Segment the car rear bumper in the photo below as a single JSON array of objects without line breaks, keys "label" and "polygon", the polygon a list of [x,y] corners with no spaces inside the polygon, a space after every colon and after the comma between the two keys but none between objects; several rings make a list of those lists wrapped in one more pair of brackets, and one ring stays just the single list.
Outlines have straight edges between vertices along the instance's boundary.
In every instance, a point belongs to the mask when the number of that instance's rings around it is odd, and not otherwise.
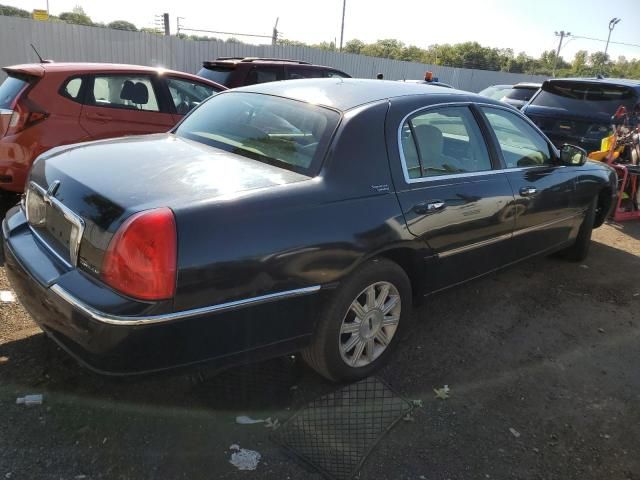
[{"label": "car rear bumper", "polygon": [[[14,208],[3,223],[3,249],[5,254],[7,275],[18,298],[39,326],[66,351],[87,367],[102,374],[127,375],[151,372],[209,361],[219,366],[273,356],[296,351],[308,342],[315,318],[309,312],[317,312],[321,295],[319,287],[311,287],[182,312],[158,311],[157,306],[136,302],[123,298],[74,269],[66,271],[30,231],[20,211]],[[102,309],[90,305],[89,298],[99,299]]]}]

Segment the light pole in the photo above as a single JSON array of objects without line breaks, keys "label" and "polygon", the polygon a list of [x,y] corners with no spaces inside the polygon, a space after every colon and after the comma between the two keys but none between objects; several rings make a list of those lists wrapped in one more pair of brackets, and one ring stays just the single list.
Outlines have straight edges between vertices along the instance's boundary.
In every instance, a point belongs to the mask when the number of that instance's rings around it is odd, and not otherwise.
[{"label": "light pole", "polygon": [[559,44],[554,58],[554,62],[552,74],[552,77],[555,77],[555,73],[558,59],[559,55],[562,45],[563,40],[565,37],[569,37],[572,33],[563,31],[558,32],[556,30],[555,35],[559,37],[560,37]]},{"label": "light pole", "polygon": [[606,59],[608,48],[609,43],[612,32],[615,27],[621,20],[620,18],[615,18],[615,17],[610,20],[609,25],[609,32],[606,44],[604,53],[605,55],[605,61],[607,60]]},{"label": "light pole", "polygon": [[342,52],[343,46],[344,23],[345,17],[346,4],[346,0],[343,0],[342,20],[341,27],[340,52]]}]

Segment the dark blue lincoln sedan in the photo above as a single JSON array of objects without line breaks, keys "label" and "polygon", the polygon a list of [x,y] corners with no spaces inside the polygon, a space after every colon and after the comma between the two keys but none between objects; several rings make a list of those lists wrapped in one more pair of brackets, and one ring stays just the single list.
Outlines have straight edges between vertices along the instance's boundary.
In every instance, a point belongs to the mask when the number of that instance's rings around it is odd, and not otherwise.
[{"label": "dark blue lincoln sedan", "polygon": [[322,79],[269,83],[219,93],[200,105],[170,133],[93,142],[57,148],[41,156],[32,167],[23,203],[9,211],[2,227],[8,275],[22,303],[45,332],[85,366],[109,374],[141,373],[210,361],[223,364],[299,351],[310,366],[331,380],[353,380],[370,374],[387,360],[409,322],[413,300],[535,255],[560,251],[575,261],[587,256],[592,229],[602,224],[610,209],[617,179],[607,166],[586,161],[584,151],[566,144],[558,151],[529,119],[499,102],[453,89],[397,82],[344,79]]}]

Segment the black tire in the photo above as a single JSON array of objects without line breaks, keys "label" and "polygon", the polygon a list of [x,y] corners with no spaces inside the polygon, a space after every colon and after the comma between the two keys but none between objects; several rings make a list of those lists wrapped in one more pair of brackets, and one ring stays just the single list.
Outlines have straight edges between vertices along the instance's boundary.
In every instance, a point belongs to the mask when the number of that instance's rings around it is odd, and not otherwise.
[{"label": "black tire", "polygon": [[583,261],[587,258],[591,242],[591,238],[596,216],[598,198],[596,197],[591,203],[587,211],[584,219],[580,227],[575,243],[570,247],[561,252],[562,256],[568,260],[578,262]]},{"label": "black tire", "polygon": [[[376,258],[366,263],[349,276],[334,293],[324,308],[317,325],[310,345],[301,352],[303,360],[320,375],[332,381],[355,381],[368,376],[385,364],[399,342],[403,330],[411,317],[412,297],[410,280],[405,272],[398,264],[383,258]],[[385,349],[366,366],[352,366],[346,363],[341,352],[340,343],[346,334],[340,331],[347,314],[351,314],[351,305],[356,299],[363,298],[368,287],[380,288],[382,281],[391,284],[397,291],[400,303],[399,319],[394,333]],[[380,348],[381,343],[375,348]]]}]

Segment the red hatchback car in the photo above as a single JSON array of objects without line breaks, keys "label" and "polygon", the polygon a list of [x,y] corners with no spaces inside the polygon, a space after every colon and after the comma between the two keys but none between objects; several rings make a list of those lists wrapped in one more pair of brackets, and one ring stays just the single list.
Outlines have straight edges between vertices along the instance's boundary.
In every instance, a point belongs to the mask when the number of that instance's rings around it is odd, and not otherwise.
[{"label": "red hatchback car", "polygon": [[203,78],[181,72],[134,65],[76,63],[42,63],[11,66],[3,69],[9,77],[0,85],[0,189],[12,192],[23,192],[27,173],[35,158],[45,151],[56,146],[92,140],[168,131],[190,110],[212,94],[227,89],[221,85]]}]

